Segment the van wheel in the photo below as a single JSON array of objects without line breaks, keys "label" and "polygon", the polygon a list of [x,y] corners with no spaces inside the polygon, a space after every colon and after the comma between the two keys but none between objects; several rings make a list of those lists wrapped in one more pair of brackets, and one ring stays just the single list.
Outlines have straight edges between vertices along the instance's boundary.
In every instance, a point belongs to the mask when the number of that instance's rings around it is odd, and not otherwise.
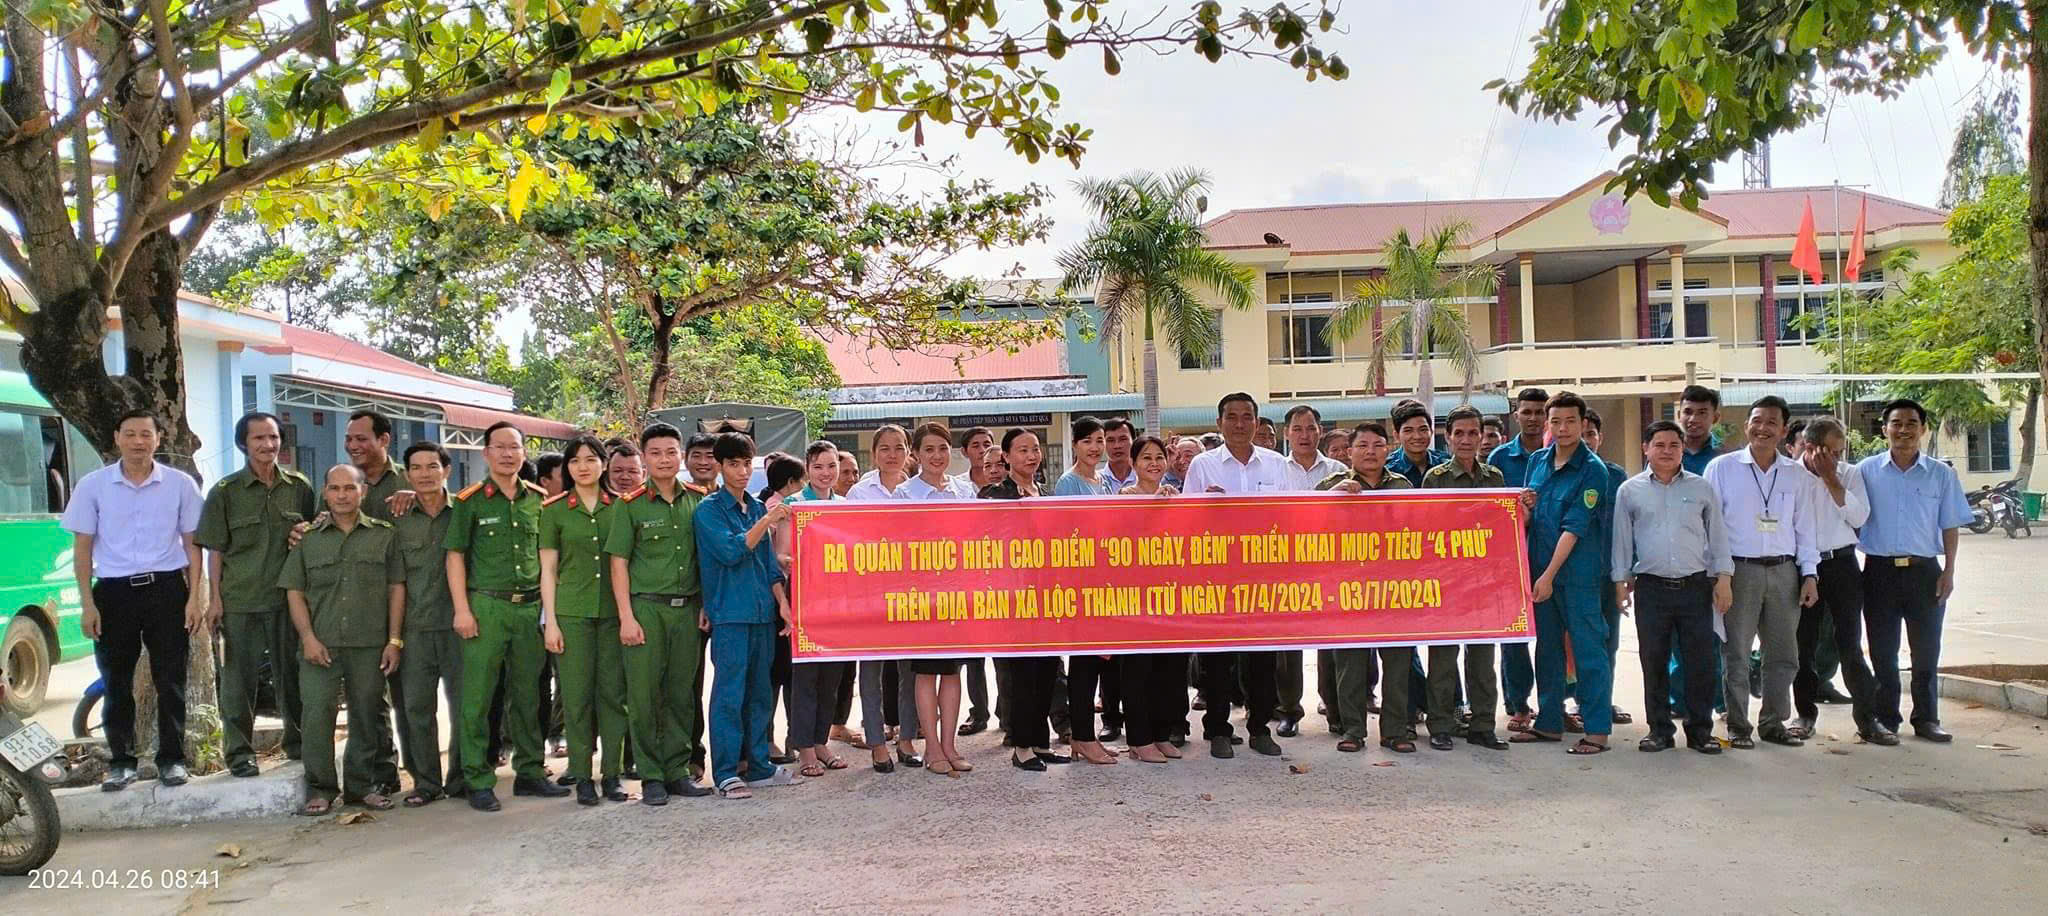
[{"label": "van wheel", "polygon": [[4,704],[8,710],[24,718],[34,715],[40,708],[49,685],[52,663],[50,648],[40,624],[26,615],[18,615],[11,620],[0,637],[0,676],[5,678],[7,685]]}]

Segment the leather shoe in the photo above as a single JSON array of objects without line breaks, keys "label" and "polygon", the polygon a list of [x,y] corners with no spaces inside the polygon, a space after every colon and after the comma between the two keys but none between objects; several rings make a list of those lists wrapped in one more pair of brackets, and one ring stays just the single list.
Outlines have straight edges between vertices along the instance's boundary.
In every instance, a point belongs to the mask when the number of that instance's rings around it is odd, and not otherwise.
[{"label": "leather shoe", "polygon": [[1816,698],[1819,703],[1829,705],[1841,705],[1853,703],[1853,698],[1843,693],[1830,682],[1822,682],[1816,693]]},{"label": "leather shoe", "polygon": [[1859,730],[1858,735],[1864,742],[1875,745],[1884,746],[1897,746],[1900,742],[1899,735],[1881,725],[1873,725],[1869,728]]},{"label": "leather shoe", "polygon": [[1218,759],[1229,759],[1235,756],[1230,737],[1215,737],[1209,739],[1211,756]]},{"label": "leather shoe", "polygon": [[1723,746],[1711,736],[1699,741],[1689,741],[1688,746],[1697,752],[1708,755],[1717,755],[1723,753]]},{"label": "leather shoe", "polygon": [[687,798],[694,798],[705,797],[713,794],[714,790],[689,779],[680,779],[676,780],[667,780],[664,785],[667,795]]},{"label": "leather shoe", "polygon": [[1011,763],[1015,769],[1037,772],[1045,772],[1047,768],[1046,764],[1034,755],[1021,759],[1012,754]]},{"label": "leather shoe", "polygon": [[1071,764],[1074,757],[1047,751],[1045,752],[1035,752],[1035,758],[1043,763],[1051,765],[1060,765]]},{"label": "leather shoe", "polygon": [[1784,730],[1778,729],[1761,732],[1760,737],[1766,742],[1789,747],[1800,747],[1805,742],[1800,738]]},{"label": "leather shoe", "polygon": [[136,767],[126,767],[118,766],[111,768],[101,785],[102,791],[107,792],[121,791],[136,781],[138,774]]},{"label": "leather shoe", "polygon": [[957,734],[962,737],[976,735],[988,729],[989,721],[985,718],[971,718],[958,727]]},{"label": "leather shoe", "polygon": [[624,802],[629,800],[630,796],[623,790],[620,779],[616,777],[604,777],[601,783],[600,793],[605,799],[614,802]]},{"label": "leather shoe", "polygon": [[1950,743],[1953,739],[1953,735],[1941,728],[1938,723],[1915,723],[1914,728],[1914,734],[1920,739],[1936,743]]},{"label": "leather shoe", "polygon": [[1675,744],[1674,738],[1656,735],[1652,735],[1642,738],[1638,745],[1639,752],[1659,752],[1673,748]]},{"label": "leather shoe", "polygon": [[1257,735],[1250,738],[1250,749],[1264,756],[1280,756],[1283,752],[1281,747],[1270,735]]},{"label": "leather shoe", "polygon": [[643,780],[641,785],[642,793],[641,804],[649,806],[665,806],[669,801],[669,795],[663,783],[653,780]]},{"label": "leather shoe", "polygon": [[258,764],[251,760],[245,760],[230,766],[230,772],[234,777],[247,778],[258,776],[260,771]]},{"label": "leather shoe", "polygon": [[468,803],[472,809],[484,812],[495,812],[501,810],[501,805],[493,790],[489,789],[476,789],[469,794]]},{"label": "leather shoe", "polygon": [[1430,745],[1433,749],[1441,751],[1449,751],[1454,749],[1455,742],[1452,736],[1448,734],[1431,734],[1429,741]]},{"label": "leather shoe", "polygon": [[189,779],[189,773],[184,763],[173,763],[161,770],[159,780],[160,784],[167,787],[176,787],[185,785]]},{"label": "leather shoe", "polygon": [[1098,742],[1113,742],[1119,740],[1122,736],[1122,730],[1120,726],[1116,725],[1105,724],[1098,736]]},{"label": "leather shoe", "polygon": [[1467,743],[1495,750],[1508,750],[1509,742],[1493,732],[1488,731],[1481,733],[1472,733],[1467,736]]},{"label": "leather shoe", "polygon": [[585,806],[596,806],[601,802],[595,784],[588,780],[578,780],[575,790],[577,804]]},{"label": "leather shoe", "polygon": [[533,796],[549,798],[569,796],[571,790],[556,784],[547,778],[535,779],[524,777],[517,777],[514,781],[513,792],[515,796]]},{"label": "leather shoe", "polygon": [[1294,738],[1299,735],[1300,719],[1291,717],[1282,720],[1276,730],[1276,734],[1280,737]]}]

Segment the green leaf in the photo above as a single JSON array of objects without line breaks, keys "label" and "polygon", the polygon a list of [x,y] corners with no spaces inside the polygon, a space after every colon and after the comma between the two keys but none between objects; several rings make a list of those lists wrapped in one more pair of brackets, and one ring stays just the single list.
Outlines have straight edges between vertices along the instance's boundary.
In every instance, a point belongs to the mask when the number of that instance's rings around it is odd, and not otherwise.
[{"label": "green leaf", "polygon": [[1118,75],[1121,71],[1120,63],[1114,49],[1106,45],[1103,49],[1103,64],[1105,72],[1112,76]]},{"label": "green leaf", "polygon": [[1676,78],[1667,74],[1658,81],[1658,97],[1657,101],[1659,120],[1668,126],[1672,122],[1681,103]]},{"label": "green leaf", "polygon": [[551,79],[550,84],[544,96],[545,103],[550,109],[568,93],[570,87],[571,75],[568,67],[564,66],[554,70]]},{"label": "green leaf", "polygon": [[802,27],[808,49],[813,54],[821,53],[829,43],[834,34],[835,30],[831,23],[825,19],[813,17],[804,21]]},{"label": "green leaf", "polygon": [[580,31],[585,38],[591,38],[597,35],[602,25],[606,10],[603,5],[596,3],[590,3],[580,14],[578,23]]},{"label": "green leaf", "polygon": [[1068,46],[1068,39],[1057,26],[1049,23],[1046,27],[1045,41],[1048,55],[1055,60],[1063,58]]},{"label": "green leaf", "polygon": [[876,89],[874,83],[868,83],[863,86],[856,96],[855,101],[855,107],[857,111],[865,112],[873,109],[876,93]]},{"label": "green leaf", "polygon": [[1677,84],[1677,91],[1686,110],[1695,120],[1703,117],[1707,96],[1703,88],[1690,80],[1680,78],[1675,80]]},{"label": "green leaf", "polygon": [[509,184],[507,204],[508,213],[514,222],[520,221],[530,196],[535,186],[543,176],[541,169],[531,160],[526,160]]},{"label": "green leaf", "polygon": [[1564,0],[1559,9],[1557,23],[1558,36],[1567,40],[1576,38],[1584,29],[1584,16],[1579,0]]},{"label": "green leaf", "polygon": [[1816,46],[1823,36],[1825,20],[1822,3],[1815,2],[1810,4],[1806,10],[1799,18],[1791,36],[1790,43],[1793,50],[1804,50]]},{"label": "green leaf", "polygon": [[1013,70],[1019,67],[1021,60],[1019,49],[1014,39],[1006,36],[1001,47],[1002,58],[1005,66]]}]

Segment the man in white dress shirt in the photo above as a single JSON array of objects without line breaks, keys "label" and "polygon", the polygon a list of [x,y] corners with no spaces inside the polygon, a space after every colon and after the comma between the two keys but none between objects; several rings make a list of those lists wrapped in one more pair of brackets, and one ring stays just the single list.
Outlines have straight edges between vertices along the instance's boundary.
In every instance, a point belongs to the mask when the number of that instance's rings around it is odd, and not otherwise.
[{"label": "man in white dress shirt", "polygon": [[[1742,750],[1756,747],[1752,733],[1772,743],[1796,747],[1804,742],[1791,731],[1791,685],[1799,669],[1797,633],[1801,608],[1817,602],[1818,529],[1817,480],[1803,466],[1778,451],[1790,418],[1788,404],[1778,396],[1766,396],[1753,403],[1745,428],[1749,447],[1714,458],[1703,475],[1720,499],[1734,562],[1733,605],[1723,616],[1724,695],[1731,746]],[[1754,729],[1749,717],[1748,655],[1760,638],[1762,646],[1763,692],[1759,717]]]},{"label": "man in white dress shirt", "polygon": [[[1322,437],[1319,410],[1303,403],[1289,409],[1282,421],[1287,449],[1285,465],[1285,491],[1312,492],[1324,478],[1347,471],[1348,463],[1323,454],[1317,449]],[[1293,650],[1277,653],[1278,701],[1276,713],[1279,718],[1278,737],[1298,736],[1300,721],[1307,715],[1302,703],[1305,688],[1304,651]],[[1330,650],[1319,650],[1319,692],[1325,696],[1324,705],[1334,698],[1334,661]]]},{"label": "man in white dress shirt", "polygon": [[1823,620],[1830,622],[1841,671],[1849,690],[1853,718],[1859,734],[1868,743],[1893,747],[1900,742],[1896,734],[1873,718],[1876,681],[1862,651],[1862,573],[1857,554],[1857,533],[1869,516],[1870,508],[1859,468],[1842,457],[1847,443],[1845,429],[1832,417],[1811,419],[1802,431],[1799,455],[1802,466],[1817,478],[1816,544],[1819,554],[1817,591],[1820,599],[1802,611],[1798,632],[1800,668],[1793,685],[1794,706],[1799,718],[1793,732],[1801,738],[1811,738],[1817,723],[1819,694],[1825,683],[1815,663]]},{"label": "man in white dress shirt", "polygon": [[[1185,493],[1241,494],[1286,492],[1287,459],[1276,452],[1256,446],[1252,441],[1257,419],[1257,403],[1248,393],[1236,392],[1224,396],[1219,403],[1218,426],[1225,444],[1196,456],[1187,468]],[[1246,697],[1246,725],[1251,749],[1269,757],[1281,755],[1281,748],[1271,736],[1269,725],[1277,705],[1276,653],[1269,650],[1207,654],[1202,660],[1202,692],[1208,704],[1203,716],[1204,737],[1210,741],[1212,757],[1231,758],[1233,729],[1229,721],[1231,686],[1241,666]]]}]

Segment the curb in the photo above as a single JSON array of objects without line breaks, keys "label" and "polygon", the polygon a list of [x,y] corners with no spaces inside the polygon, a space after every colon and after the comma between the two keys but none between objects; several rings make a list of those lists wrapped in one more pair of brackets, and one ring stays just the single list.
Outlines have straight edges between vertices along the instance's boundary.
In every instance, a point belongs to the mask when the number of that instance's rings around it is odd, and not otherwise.
[{"label": "curb", "polygon": [[159,827],[296,814],[305,801],[305,781],[303,765],[289,760],[250,778],[237,778],[225,772],[194,778],[184,786],[171,788],[154,781],[139,781],[122,792],[104,792],[97,786],[55,791],[62,824],[69,831],[92,831]]},{"label": "curb", "polygon": [[1956,674],[1940,673],[1936,675],[1938,696],[1979,704],[1985,707],[2011,711],[2040,718],[2048,718],[2048,689],[2024,684],[1991,680]]}]

